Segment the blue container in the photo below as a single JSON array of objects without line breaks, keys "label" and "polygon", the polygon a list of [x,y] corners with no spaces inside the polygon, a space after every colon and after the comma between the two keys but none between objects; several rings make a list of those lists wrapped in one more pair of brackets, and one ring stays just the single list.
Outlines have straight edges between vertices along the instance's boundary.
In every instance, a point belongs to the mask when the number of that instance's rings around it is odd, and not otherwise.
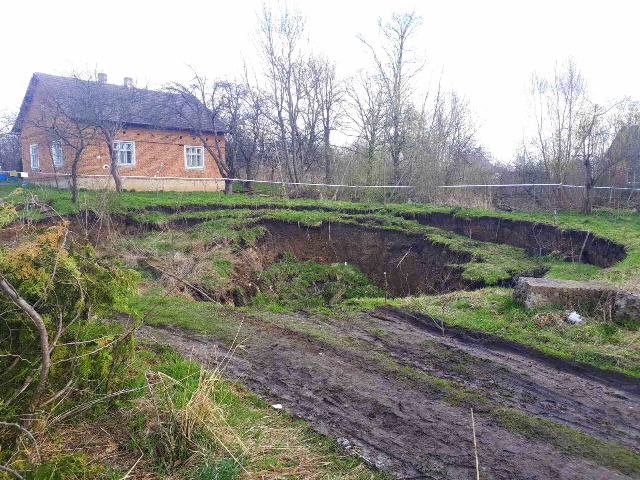
[{"label": "blue container", "polygon": [[0,181],[2,181],[4,182],[8,180],[9,176],[8,174],[4,172],[0,172]]}]

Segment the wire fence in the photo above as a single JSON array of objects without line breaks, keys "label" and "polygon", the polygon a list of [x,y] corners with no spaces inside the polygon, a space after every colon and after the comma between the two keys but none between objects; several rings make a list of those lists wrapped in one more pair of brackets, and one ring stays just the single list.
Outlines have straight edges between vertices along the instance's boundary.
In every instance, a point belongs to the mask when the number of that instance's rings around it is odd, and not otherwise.
[{"label": "wire fence", "polygon": [[[583,203],[585,192],[585,187],[581,185],[575,185],[555,183],[523,183],[519,184],[453,185],[439,187],[438,203],[449,205],[478,207],[505,210],[553,210],[580,209]],[[632,187],[598,186],[593,188],[593,206],[611,208],[637,208],[640,204],[640,188]]]},{"label": "wire fence", "polygon": [[[581,208],[584,196],[584,186],[558,183],[469,184],[461,185],[443,185],[431,190],[409,185],[356,185],[336,183],[306,182],[214,177],[199,177],[120,175],[125,189],[156,191],[223,191],[226,182],[232,182],[234,191],[251,191],[255,193],[287,197],[344,200],[367,203],[408,202],[422,202],[453,206],[462,206],[506,210],[561,210]],[[597,207],[618,208],[640,208],[640,187],[596,186],[593,195],[593,205]],[[78,176],[80,188],[110,188],[112,179],[110,174],[82,174]],[[71,174],[41,172],[27,181],[43,182],[61,187],[69,187]]]}]

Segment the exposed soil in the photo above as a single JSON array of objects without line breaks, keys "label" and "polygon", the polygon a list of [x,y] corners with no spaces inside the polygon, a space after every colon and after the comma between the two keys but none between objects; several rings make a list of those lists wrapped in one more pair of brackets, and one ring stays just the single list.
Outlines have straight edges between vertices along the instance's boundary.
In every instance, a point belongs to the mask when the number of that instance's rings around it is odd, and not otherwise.
[{"label": "exposed soil", "polygon": [[[425,213],[427,214],[397,213],[403,218],[415,220],[422,224],[444,229],[477,240],[509,245],[522,248],[534,255],[540,255],[558,252],[570,261],[580,261],[606,268],[626,258],[626,251],[624,246],[610,240],[596,236],[584,230],[564,230],[552,225],[521,220],[513,220],[490,216],[459,217],[452,213],[443,212]],[[202,211],[235,208],[232,206],[203,205],[185,207],[178,209],[167,207],[155,207],[148,209],[170,213],[192,211]],[[291,205],[286,208],[293,210],[331,210],[325,206],[303,205]],[[367,215],[371,211],[359,208],[338,210],[344,213]],[[280,207],[266,204],[249,207],[253,209],[271,209]],[[245,205],[237,208],[247,208]]]},{"label": "exposed soil", "polygon": [[[376,466],[401,478],[475,479],[475,469],[469,407],[447,400],[446,395],[420,374],[451,380],[496,404],[513,408],[564,424],[597,438],[640,450],[640,381],[544,355],[492,336],[460,328],[445,327],[445,335],[432,319],[389,308],[379,308],[375,312],[352,315],[348,319],[295,313],[261,318],[245,317],[234,354],[222,361],[226,376],[241,381],[269,400],[283,404],[286,410],[307,420],[320,432],[347,440],[342,442]],[[500,425],[481,405],[475,407],[481,479],[596,479],[633,478],[565,452],[542,440],[533,441]],[[215,339],[178,329],[143,326],[139,336],[172,345],[182,353],[206,363],[215,363],[213,351],[230,349]],[[412,367],[409,375],[401,366]]]},{"label": "exposed soil", "polygon": [[429,213],[431,214],[402,215],[406,218],[414,219],[422,224],[444,229],[477,240],[510,245],[524,249],[534,255],[540,255],[558,252],[570,261],[580,261],[602,267],[609,267],[626,257],[626,252],[624,246],[603,238],[595,236],[589,232],[580,230],[563,230],[552,225],[516,220],[511,220],[488,216],[468,217],[458,217],[448,213]]},{"label": "exposed soil", "polygon": [[409,235],[405,233],[340,223],[323,223],[315,227],[301,226],[297,224],[278,221],[261,222],[268,229],[268,233],[260,242],[258,248],[264,265],[270,264],[281,254],[290,252],[299,260],[312,260],[318,263],[327,264],[346,262],[355,265],[369,277],[372,282],[394,295],[405,296],[420,293],[445,292],[481,286],[463,278],[461,268],[454,266],[472,260],[468,252],[454,252],[444,245],[426,241],[423,235]]}]

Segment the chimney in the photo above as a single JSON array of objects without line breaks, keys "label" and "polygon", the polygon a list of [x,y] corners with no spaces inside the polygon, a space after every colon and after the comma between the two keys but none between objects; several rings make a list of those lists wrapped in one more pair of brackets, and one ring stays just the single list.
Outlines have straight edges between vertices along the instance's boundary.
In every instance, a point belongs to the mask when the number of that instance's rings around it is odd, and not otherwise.
[{"label": "chimney", "polygon": [[128,88],[132,88],[133,86],[133,79],[130,77],[124,77],[124,86]]},{"label": "chimney", "polygon": [[101,72],[97,74],[97,81],[100,83],[107,83],[107,76],[105,73]]}]

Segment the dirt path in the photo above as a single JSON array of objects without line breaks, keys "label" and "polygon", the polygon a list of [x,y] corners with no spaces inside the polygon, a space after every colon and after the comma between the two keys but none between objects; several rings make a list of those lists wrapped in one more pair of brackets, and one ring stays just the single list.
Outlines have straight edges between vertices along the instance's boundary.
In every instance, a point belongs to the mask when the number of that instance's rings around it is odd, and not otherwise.
[{"label": "dirt path", "polygon": [[[453,401],[431,379],[437,377],[499,405],[514,408],[565,424],[592,436],[640,450],[640,383],[613,375],[605,375],[577,364],[551,359],[486,336],[470,336],[462,329],[447,329],[445,337],[429,319],[387,308],[344,318],[311,316],[305,314],[265,315],[264,319],[246,318],[238,338],[240,346],[225,364],[225,376],[241,381],[266,398],[283,404],[286,410],[307,420],[319,431],[337,438],[375,465],[401,478],[475,479],[475,465],[468,405]],[[597,479],[632,478],[564,452],[543,440],[533,441],[500,426],[494,417],[483,412],[480,403],[476,423],[482,479]],[[211,338],[174,328],[143,326],[139,336],[173,345],[176,349],[201,361],[212,363],[214,349],[224,352],[228,347]]]}]

